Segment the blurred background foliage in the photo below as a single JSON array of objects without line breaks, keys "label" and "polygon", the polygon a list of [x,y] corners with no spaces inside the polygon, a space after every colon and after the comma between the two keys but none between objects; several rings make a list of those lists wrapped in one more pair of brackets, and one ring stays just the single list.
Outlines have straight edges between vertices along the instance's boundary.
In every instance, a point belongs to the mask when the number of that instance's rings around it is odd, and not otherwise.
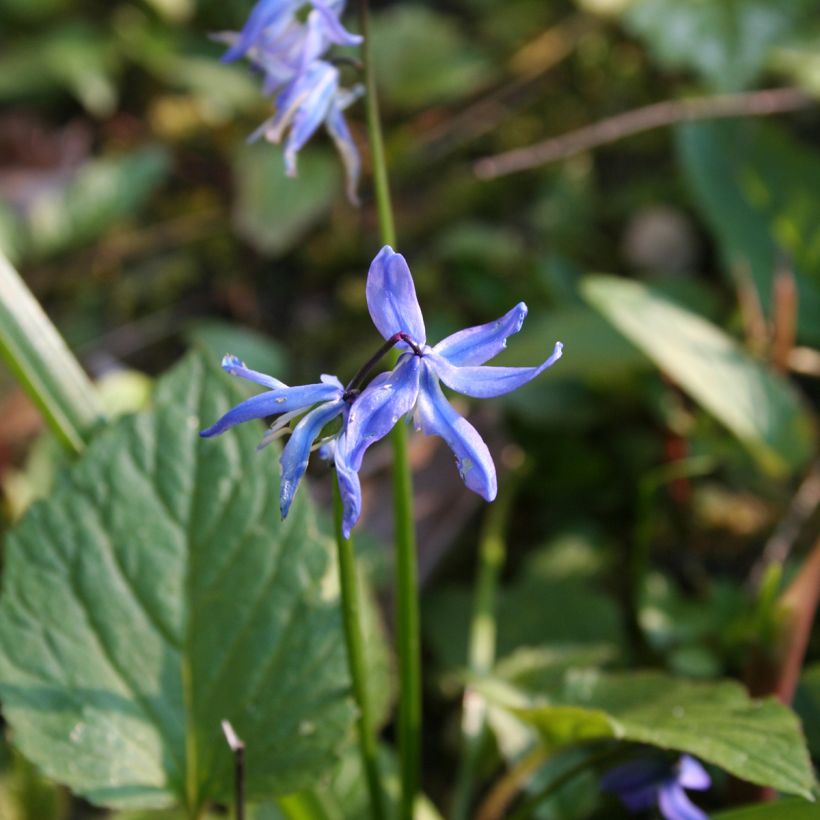
[{"label": "blurred background foliage", "polygon": [[[649,665],[696,677],[736,676],[754,688],[759,661],[775,656],[782,616],[779,599],[818,534],[816,447],[820,327],[820,116],[811,96],[820,94],[820,11],[815,0],[454,0],[436,2],[375,2],[374,40],[402,252],[410,261],[433,341],[462,326],[488,321],[523,298],[531,316],[504,356],[508,365],[540,362],[558,338],[565,343],[565,359],[538,382],[471,415],[505,471],[522,471],[505,535],[509,553],[499,605],[499,656],[557,645],[593,653],[597,663]],[[216,358],[232,351],[257,369],[300,384],[325,371],[349,377],[378,341],[365,312],[364,275],[377,246],[374,209],[366,183],[358,211],[346,204],[336,155],[322,138],[300,153],[298,181],[285,178],[279,148],[245,141],[271,109],[245,65],[223,65],[209,33],[240,28],[252,4],[238,0],[0,0],[0,242],[96,381],[112,414],[143,407],[151,380],[194,344]],[[480,505],[435,458],[449,458],[417,439],[414,452],[419,498],[430,712],[453,730],[428,738],[426,784],[433,799],[446,799],[455,746],[454,671],[464,664]],[[474,163],[652,103],[774,87],[807,95],[791,113],[687,123],[644,133],[493,180],[478,178]],[[0,371],[0,467],[7,524],[50,487],[63,457],[7,373]],[[0,782],[0,816],[5,820],[67,818],[70,800],[6,748]],[[390,519],[379,479],[387,455],[374,455],[366,475],[365,537],[378,576]],[[820,755],[820,642],[815,629],[796,700],[813,752]],[[559,794],[544,807],[544,818],[613,817],[617,807]],[[490,772],[523,731],[497,715],[485,765]],[[366,148],[361,105],[348,116],[357,143]]]}]

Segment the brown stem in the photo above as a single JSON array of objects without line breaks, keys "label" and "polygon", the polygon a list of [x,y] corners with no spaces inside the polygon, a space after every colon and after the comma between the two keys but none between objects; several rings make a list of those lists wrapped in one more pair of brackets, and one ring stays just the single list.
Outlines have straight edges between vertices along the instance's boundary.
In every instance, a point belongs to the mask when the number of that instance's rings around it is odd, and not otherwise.
[{"label": "brown stem", "polygon": [[795,88],[787,87],[742,93],[664,101],[622,113],[560,136],[526,147],[481,159],[474,166],[475,175],[483,179],[491,179],[564,159],[602,145],[614,142],[636,134],[682,122],[742,116],[765,116],[804,109],[815,105],[817,101]]},{"label": "brown stem", "polygon": [[244,820],[245,816],[245,744],[238,736],[229,721],[223,719],[221,726],[227,742],[234,756],[235,815],[235,820]]}]

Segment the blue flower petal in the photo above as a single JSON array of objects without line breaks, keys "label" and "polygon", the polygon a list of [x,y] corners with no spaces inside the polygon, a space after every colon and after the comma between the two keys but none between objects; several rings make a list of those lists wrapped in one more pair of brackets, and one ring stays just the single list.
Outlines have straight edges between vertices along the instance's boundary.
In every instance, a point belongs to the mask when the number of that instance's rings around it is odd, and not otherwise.
[{"label": "blue flower petal", "polygon": [[658,797],[658,802],[661,813],[668,820],[708,820],[708,816],[699,808],[692,803],[684,792],[683,787],[674,779],[662,785]]},{"label": "blue flower petal", "polygon": [[214,425],[200,432],[200,436],[206,438],[221,434],[235,425],[254,419],[259,419],[304,408],[308,408],[317,403],[340,399],[340,391],[336,386],[324,384],[316,384],[271,390],[245,400],[222,416]]},{"label": "blue flower petal", "polygon": [[496,321],[462,330],[447,337],[437,344],[432,350],[448,360],[450,364],[458,366],[473,365],[481,365],[500,353],[506,346],[506,339],[520,330],[527,315],[527,305],[521,302]]},{"label": "blue flower petal", "polygon": [[359,204],[357,192],[361,165],[358,150],[349,131],[342,112],[338,105],[333,104],[325,120],[327,129],[334,142],[342,160],[346,176],[346,191],[348,199],[354,206]]},{"label": "blue flower petal", "polygon": [[342,534],[346,539],[350,537],[350,532],[360,517],[362,501],[360,480],[357,471],[350,466],[348,456],[346,435],[342,434],[337,438],[334,456],[338,484],[343,506]]},{"label": "blue flower petal", "polygon": [[360,468],[364,454],[368,447],[385,436],[395,425],[401,417],[410,412],[415,404],[419,389],[419,377],[421,369],[421,359],[413,354],[402,357],[396,368],[386,376],[375,379],[352,404],[345,429],[348,443],[348,462],[356,471]]},{"label": "blue flower petal", "polygon": [[711,787],[711,778],[702,765],[695,759],[688,755],[682,755],[677,765],[677,780],[681,786],[687,789],[701,790],[705,790]]},{"label": "blue flower petal", "polygon": [[237,41],[222,57],[222,62],[231,62],[243,56],[259,39],[265,28],[273,24],[279,17],[293,13],[295,4],[292,0],[260,0],[253,9]]},{"label": "blue flower petal", "polygon": [[344,412],[346,406],[344,401],[340,399],[316,407],[301,420],[294,430],[280,457],[281,475],[280,498],[280,509],[283,519],[287,516],[300,481],[306,470],[312,445],[324,426],[337,416]]},{"label": "blue flower petal", "polygon": [[312,0],[315,11],[322,19],[322,30],[328,42],[342,46],[357,46],[361,44],[364,38],[360,35],[352,33],[346,30],[339,20],[339,13],[321,0]]},{"label": "blue flower petal", "polygon": [[390,246],[384,246],[372,262],[369,270],[366,287],[366,295],[369,311],[374,324],[386,340],[398,332],[406,332],[417,344],[422,345],[425,341],[425,328],[412,277],[408,266],[403,256],[394,252]]},{"label": "blue flower petal", "polygon": [[558,341],[551,356],[539,366],[530,368],[518,367],[471,366],[461,367],[454,366],[447,359],[435,352],[428,353],[425,357],[431,363],[441,380],[448,386],[459,393],[479,398],[486,398],[502,395],[517,389],[530,381],[552,365],[561,357],[563,345]]},{"label": "blue flower petal", "polygon": [[286,384],[268,375],[249,369],[238,357],[228,354],[223,357],[221,364],[222,368],[230,375],[240,377],[272,389],[278,389],[287,388]]},{"label": "blue flower petal", "polygon": [[444,397],[435,374],[429,366],[425,366],[421,375],[417,405],[417,417],[424,434],[437,435],[444,439],[455,455],[459,472],[467,487],[480,495],[488,501],[493,501],[497,493],[497,481],[495,467],[487,446],[473,426],[457,413]]},{"label": "blue flower petal", "polygon": [[601,785],[604,790],[616,794],[631,812],[642,811],[654,805],[657,801],[659,787],[669,775],[669,768],[665,762],[659,759],[641,758],[626,762],[607,771],[601,778]]}]

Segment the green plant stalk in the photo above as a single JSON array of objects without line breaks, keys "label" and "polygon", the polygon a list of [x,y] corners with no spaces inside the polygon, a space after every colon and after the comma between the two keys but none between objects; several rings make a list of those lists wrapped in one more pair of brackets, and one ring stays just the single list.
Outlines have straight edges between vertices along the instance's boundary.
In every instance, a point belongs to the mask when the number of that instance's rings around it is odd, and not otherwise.
[{"label": "green plant stalk", "polygon": [[95,388],[40,305],[6,257],[0,251],[0,354],[25,391],[38,408],[49,426],[66,449],[78,455],[84,449],[90,431],[103,415],[98,403]]},{"label": "green plant stalk", "polygon": [[[468,667],[471,679],[479,678],[490,673],[496,657],[496,601],[499,577],[506,559],[506,545],[504,537],[517,481],[518,474],[510,477],[504,491],[488,510],[479,546],[479,562],[473,602],[468,653]],[[469,816],[481,751],[486,732],[487,703],[483,696],[468,684],[464,691],[461,727],[461,753],[450,820],[466,820]]]},{"label": "green plant stalk", "polygon": [[360,754],[369,792],[372,817],[376,820],[384,820],[385,810],[378,759],[378,751],[372,707],[368,689],[361,616],[361,602],[357,576],[355,551],[352,540],[344,538],[342,533],[343,505],[337,482],[333,479],[334,517],[341,592],[341,603],[348,662],[354,697],[358,712],[357,725]]},{"label": "green plant stalk", "polygon": [[[420,637],[415,530],[413,507],[412,479],[407,451],[406,430],[403,424],[397,424],[392,431],[396,579],[395,583],[397,647],[399,674],[398,734],[400,759],[401,792],[399,808],[399,820],[411,820],[419,784],[421,715],[421,680]],[[366,95],[366,111],[374,188],[379,224],[381,243],[395,247],[396,237],[372,56],[368,0],[360,0],[361,31],[364,37],[363,58]]]}]

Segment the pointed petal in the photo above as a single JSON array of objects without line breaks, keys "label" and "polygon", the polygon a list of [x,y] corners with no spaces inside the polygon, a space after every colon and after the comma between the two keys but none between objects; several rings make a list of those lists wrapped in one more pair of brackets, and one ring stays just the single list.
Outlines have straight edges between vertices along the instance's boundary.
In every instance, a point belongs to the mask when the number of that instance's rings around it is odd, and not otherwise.
[{"label": "pointed petal", "polygon": [[326,3],[321,0],[311,0],[316,13],[321,18],[324,37],[331,43],[342,46],[357,46],[363,42],[363,36],[347,31],[340,21],[338,12],[333,9]]},{"label": "pointed petal", "polygon": [[287,516],[300,481],[306,470],[312,445],[324,426],[344,411],[345,401],[337,400],[316,407],[301,420],[294,430],[280,457],[281,475],[280,500],[280,509],[283,519]]},{"label": "pointed petal", "polygon": [[200,436],[206,438],[221,434],[235,425],[254,419],[259,419],[308,407],[318,403],[340,399],[340,391],[332,385],[316,384],[271,390],[245,400],[222,416],[214,425],[200,432]]},{"label": "pointed petal", "polygon": [[711,778],[699,761],[688,755],[682,755],[678,764],[678,771],[677,780],[684,789],[705,790],[711,787]]},{"label": "pointed petal", "polygon": [[256,448],[257,452],[262,450],[276,440],[282,437],[288,433],[288,426],[292,420],[303,414],[303,409],[298,409],[281,415],[269,428]]},{"label": "pointed petal", "polygon": [[339,105],[333,104],[326,118],[326,127],[336,146],[342,160],[346,176],[346,191],[348,199],[353,205],[358,205],[359,201],[357,192],[360,173],[360,159],[357,147],[350,133]]},{"label": "pointed petal", "polygon": [[223,62],[231,62],[243,56],[259,38],[265,29],[283,15],[291,13],[293,3],[289,0],[260,0],[253,9],[236,42],[221,58]]},{"label": "pointed petal", "polygon": [[342,535],[349,540],[351,530],[360,517],[362,500],[360,480],[357,471],[351,467],[348,460],[347,443],[346,437],[343,433],[337,440],[334,456],[338,483],[343,505]]},{"label": "pointed petal", "polygon": [[527,313],[526,303],[521,302],[496,321],[462,330],[446,337],[432,349],[445,358],[453,365],[459,366],[470,365],[481,365],[501,352],[506,346],[506,339],[520,330]]},{"label": "pointed petal", "polygon": [[680,785],[676,780],[672,780],[661,787],[658,798],[659,807],[663,816],[668,820],[708,820],[708,815],[691,802]]},{"label": "pointed petal", "polygon": [[419,389],[419,377],[421,369],[421,358],[412,354],[402,358],[396,368],[384,379],[374,380],[353,403],[349,413],[346,428],[348,447],[348,462],[353,469],[359,470],[366,449],[385,436],[402,417],[413,409]]},{"label": "pointed petal", "polygon": [[469,366],[459,367],[453,365],[439,354],[432,352],[425,357],[431,362],[441,380],[449,387],[462,394],[480,398],[486,398],[505,394],[523,386],[555,363],[561,357],[563,345],[558,341],[551,356],[539,366],[530,368],[520,367]]},{"label": "pointed petal", "polygon": [[413,280],[408,266],[403,256],[397,253],[389,246],[384,246],[372,262],[367,279],[366,294],[369,311],[374,324],[386,340],[398,332],[407,332],[417,344],[421,345],[426,341],[423,317],[417,299]]},{"label": "pointed petal", "polygon": [[473,426],[457,413],[444,397],[435,374],[429,366],[425,366],[422,373],[417,402],[417,413],[421,428],[426,435],[437,435],[444,439],[455,455],[459,472],[467,487],[480,495],[488,501],[493,501],[497,493],[497,481],[495,467],[487,446]]},{"label": "pointed petal", "polygon": [[250,369],[237,357],[228,353],[222,358],[221,366],[228,374],[246,379],[269,388],[276,389],[288,388],[286,384],[275,378]]},{"label": "pointed petal", "polygon": [[344,391],[344,386],[338,378],[337,376],[328,374],[320,374],[320,382],[328,385],[332,385],[339,389],[339,390]]},{"label": "pointed petal", "polygon": [[316,61],[309,70],[310,91],[302,100],[293,116],[292,128],[285,149],[285,162],[287,174],[295,177],[296,169],[296,155],[306,143],[325,119],[332,104],[333,96],[337,88],[339,72],[336,68],[327,63]]}]

